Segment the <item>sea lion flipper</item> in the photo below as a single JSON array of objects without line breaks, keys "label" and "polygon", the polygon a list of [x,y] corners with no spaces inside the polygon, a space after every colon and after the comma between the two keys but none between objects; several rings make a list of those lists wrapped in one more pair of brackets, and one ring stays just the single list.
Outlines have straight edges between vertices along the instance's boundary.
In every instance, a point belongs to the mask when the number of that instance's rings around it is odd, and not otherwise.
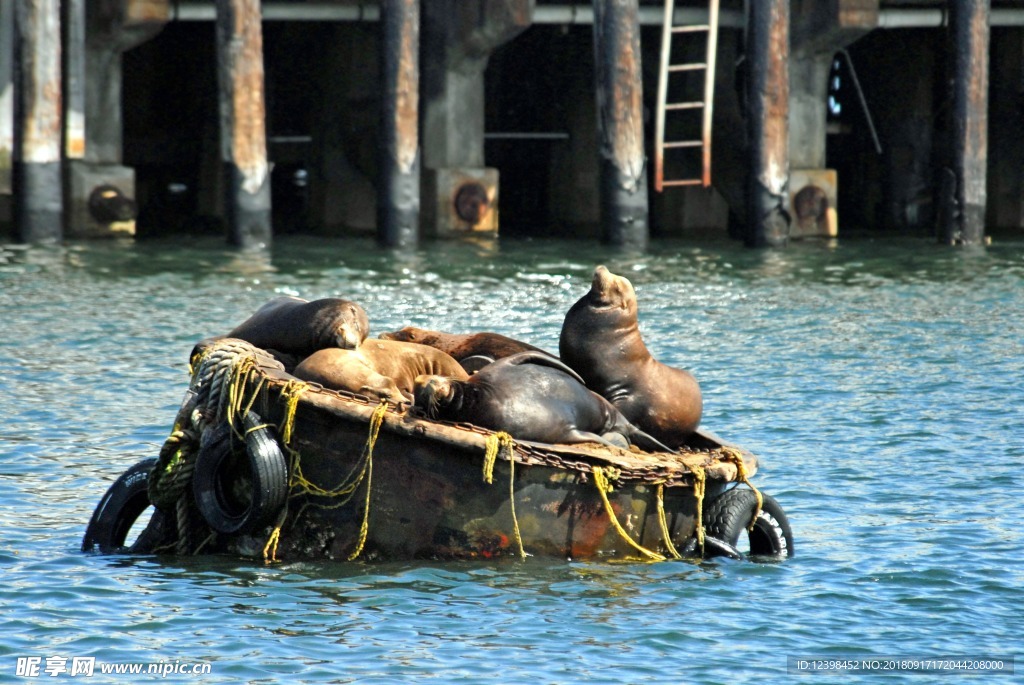
[{"label": "sea lion flipper", "polygon": [[652,436],[645,432],[638,429],[629,436],[630,442],[643,449],[655,452],[665,452],[675,454],[679,452],[665,445]]},{"label": "sea lion flipper", "polygon": [[562,361],[544,352],[532,351],[525,351],[506,357],[495,362],[510,365],[535,364],[535,365],[546,366],[559,370],[569,375],[585,386],[586,384],[582,377],[574,370]]}]

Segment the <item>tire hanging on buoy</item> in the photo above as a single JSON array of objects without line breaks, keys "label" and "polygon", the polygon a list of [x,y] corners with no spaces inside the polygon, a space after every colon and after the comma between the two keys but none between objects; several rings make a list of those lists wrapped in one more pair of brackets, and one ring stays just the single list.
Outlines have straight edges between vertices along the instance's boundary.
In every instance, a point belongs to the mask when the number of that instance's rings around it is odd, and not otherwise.
[{"label": "tire hanging on buoy", "polygon": [[[133,525],[150,505],[148,490],[149,475],[159,460],[154,457],[141,460],[123,473],[108,489],[96,507],[85,532],[81,548],[83,552],[93,551],[97,546],[102,553],[134,551],[138,544],[126,549],[124,546],[127,536]],[[150,527],[154,527],[154,522],[159,526],[159,522],[150,521]],[[157,511],[154,518],[161,515]]]},{"label": "tire hanging on buoy", "polygon": [[285,504],[289,490],[287,462],[270,426],[265,424],[257,412],[249,411],[243,419],[244,444],[226,422],[209,429],[202,437],[193,475],[193,492],[197,508],[204,519],[215,531],[225,534],[243,533],[257,530],[272,522]]},{"label": "tire hanging on buoy", "polygon": [[750,556],[768,556],[789,557],[793,555],[793,540],[790,525],[782,508],[775,499],[762,493],[763,504],[754,521],[753,530],[747,531],[757,506],[757,496],[753,490],[742,488],[732,488],[716,498],[704,512],[706,537],[725,543],[728,547],[711,544],[705,546],[707,556],[736,556],[735,549],[741,535],[747,533]]}]

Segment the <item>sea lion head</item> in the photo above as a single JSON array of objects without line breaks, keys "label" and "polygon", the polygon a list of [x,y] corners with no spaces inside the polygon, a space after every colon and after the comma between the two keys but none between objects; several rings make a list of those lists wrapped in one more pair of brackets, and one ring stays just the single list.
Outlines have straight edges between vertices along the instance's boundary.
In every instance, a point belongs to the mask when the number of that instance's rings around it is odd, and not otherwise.
[{"label": "sea lion head", "polygon": [[333,320],[330,335],[331,346],[343,349],[357,349],[366,338],[369,332],[369,326],[368,317],[364,309],[359,305],[353,302],[345,302]]},{"label": "sea lion head", "polygon": [[636,294],[631,282],[626,278],[613,274],[604,265],[599,265],[595,269],[590,292],[588,297],[590,305],[596,309],[621,309],[627,312],[636,312]]},{"label": "sea lion head", "polygon": [[397,331],[381,333],[378,337],[381,339],[403,342],[422,343],[426,336],[427,332],[423,329],[407,326]]},{"label": "sea lion head", "polygon": [[455,399],[456,393],[455,386],[452,380],[442,376],[432,375],[421,375],[414,380],[414,402],[415,406],[421,407],[429,418],[436,419],[442,414],[443,410],[449,407]]}]

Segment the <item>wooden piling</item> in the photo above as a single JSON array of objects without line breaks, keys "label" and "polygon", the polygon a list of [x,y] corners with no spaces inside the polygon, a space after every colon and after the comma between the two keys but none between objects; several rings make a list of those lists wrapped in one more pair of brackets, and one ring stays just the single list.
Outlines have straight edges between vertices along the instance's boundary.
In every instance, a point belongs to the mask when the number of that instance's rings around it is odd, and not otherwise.
[{"label": "wooden piling", "polygon": [[649,214],[644,142],[639,13],[638,0],[593,0],[594,21],[593,25],[599,146],[600,192],[602,239],[609,244],[644,249],[649,237]]},{"label": "wooden piling", "polygon": [[789,0],[757,0],[749,3],[746,55],[747,69],[747,122],[749,165],[747,188],[747,233],[744,241],[752,247],[784,245],[790,228],[786,210],[789,169],[788,141],[789,99]]},{"label": "wooden piling", "polygon": [[225,214],[228,224],[228,239],[231,244],[241,247],[255,247],[269,245],[272,236],[270,175],[267,161],[261,12],[259,0],[217,0],[217,18],[216,23],[219,84],[221,153],[225,176]]},{"label": "wooden piling", "polygon": [[381,0],[381,81],[382,95],[379,140],[380,161],[377,206],[377,240],[382,246],[399,247],[416,245],[419,238],[420,188],[420,154],[418,130],[419,98],[419,58],[420,0]]},{"label": "wooden piling", "polygon": [[951,92],[950,160],[953,168],[943,175],[948,179],[940,192],[938,239],[947,244],[984,244],[985,237],[988,119],[988,89],[990,25],[990,4],[988,0],[950,0],[950,73]]},{"label": "wooden piling", "polygon": [[15,10],[15,114],[12,176],[15,234],[18,240],[24,242],[44,242],[58,240],[62,237],[63,203],[61,167],[62,110],[60,0],[18,0]]}]

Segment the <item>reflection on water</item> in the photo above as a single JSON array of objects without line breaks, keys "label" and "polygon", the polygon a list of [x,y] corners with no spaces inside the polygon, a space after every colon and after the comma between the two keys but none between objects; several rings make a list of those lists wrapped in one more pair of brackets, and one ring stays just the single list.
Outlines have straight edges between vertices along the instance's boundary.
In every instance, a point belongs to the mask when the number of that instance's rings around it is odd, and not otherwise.
[{"label": "reflection on water", "polygon": [[[170,241],[85,243],[45,248],[0,245],[0,378],[5,420],[0,426],[0,566],[4,574],[0,679],[13,677],[17,656],[93,656],[104,662],[212,661],[211,682],[494,682],[642,682],[665,679],[707,683],[782,680],[788,655],[1005,656],[1024,627],[1015,603],[1024,578],[1019,525],[1024,328],[1021,316],[1024,245],[999,243],[984,250],[947,249],[926,241],[809,243],[773,251],[673,242],[657,243],[644,255],[618,253],[588,242],[488,241],[431,244],[406,252],[383,251],[370,240],[328,240],[281,238],[270,252],[237,252],[215,239],[183,247]],[[705,389],[705,426],[762,456],[757,483],[782,503],[794,527],[798,556],[781,564],[736,563],[588,564],[546,559],[468,564],[258,563],[236,558],[131,558],[82,555],[77,550],[85,524],[104,488],[125,468],[160,449],[187,384],[187,354],[197,339],[227,331],[275,294],[358,300],[370,314],[373,333],[413,325],[454,331],[493,330],[555,351],[564,312],[587,290],[596,263],[628,276],[637,288],[644,339],[659,360],[692,370]],[[916,674],[890,674],[886,681],[921,682]]]}]

